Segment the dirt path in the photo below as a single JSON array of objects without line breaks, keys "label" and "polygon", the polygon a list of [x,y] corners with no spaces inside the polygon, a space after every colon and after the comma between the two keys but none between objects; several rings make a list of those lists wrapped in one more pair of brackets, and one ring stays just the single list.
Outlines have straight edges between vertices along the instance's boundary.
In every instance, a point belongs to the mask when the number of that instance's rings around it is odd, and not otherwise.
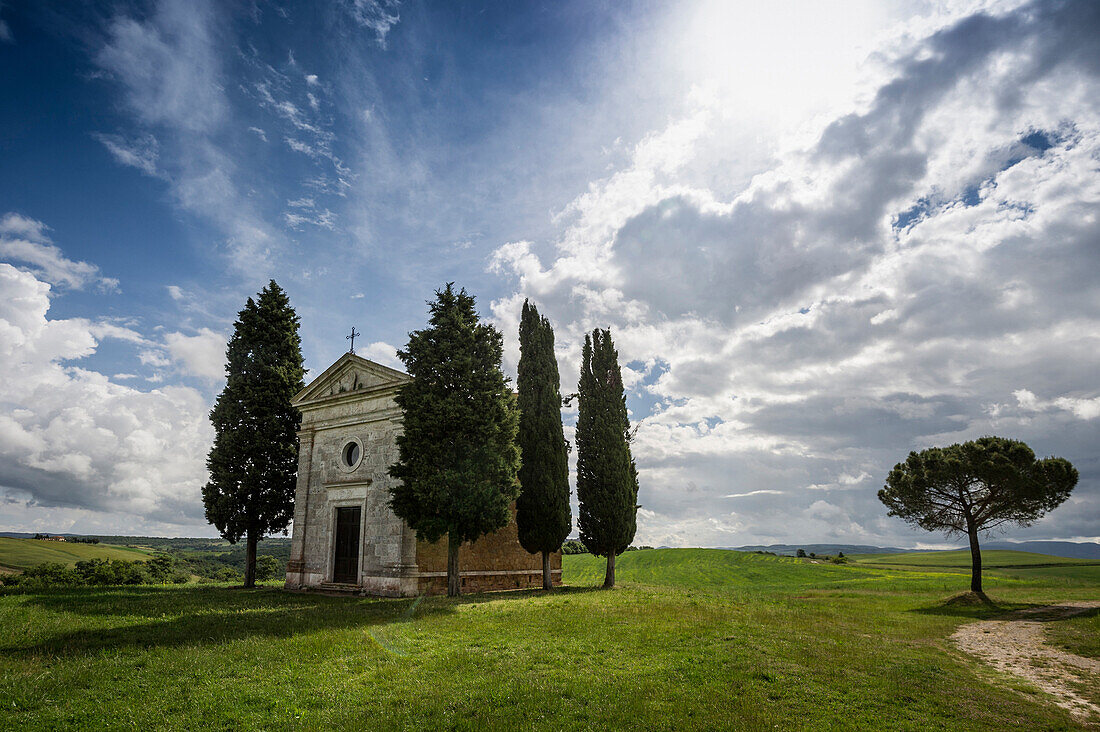
[{"label": "dirt path", "polygon": [[1095,685],[1100,682],[1100,661],[1083,657],[1057,649],[1044,642],[1044,626],[1046,622],[1068,618],[1100,606],[1100,601],[1075,601],[1056,605],[1017,611],[1003,616],[999,619],[966,624],[959,628],[950,638],[964,651],[980,658],[1000,670],[1023,678],[1042,690],[1054,696],[1056,704],[1068,710],[1081,721],[1100,721],[1100,706],[1082,697],[1074,691],[1073,683]]}]

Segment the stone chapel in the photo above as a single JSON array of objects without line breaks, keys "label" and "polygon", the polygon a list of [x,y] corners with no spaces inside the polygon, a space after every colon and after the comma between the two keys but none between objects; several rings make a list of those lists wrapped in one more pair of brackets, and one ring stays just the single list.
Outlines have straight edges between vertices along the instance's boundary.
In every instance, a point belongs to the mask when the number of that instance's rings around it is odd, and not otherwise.
[{"label": "stone chapel", "polygon": [[[432,544],[417,540],[415,533],[388,508],[389,488],[393,481],[386,469],[398,459],[395,437],[401,432],[402,413],[393,399],[399,386],[410,378],[405,374],[347,352],[292,399],[302,415],[291,552],[286,575],[286,588],[295,590],[314,589],[358,592],[371,595],[404,596],[446,593],[447,539]],[[463,592],[542,587],[541,555],[527,553],[519,543],[514,519],[502,529],[463,546],[459,555]],[[561,584],[561,556],[559,552],[551,557],[554,584]]]}]

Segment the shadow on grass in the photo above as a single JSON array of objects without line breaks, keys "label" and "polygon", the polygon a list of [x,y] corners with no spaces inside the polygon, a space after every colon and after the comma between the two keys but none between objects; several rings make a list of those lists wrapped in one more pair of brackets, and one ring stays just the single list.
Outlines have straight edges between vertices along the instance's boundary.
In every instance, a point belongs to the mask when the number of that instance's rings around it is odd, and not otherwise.
[{"label": "shadow on grass", "polygon": [[1049,610],[1026,614],[1019,617],[1008,617],[1002,619],[1009,620],[1035,620],[1047,623],[1090,618],[1100,616],[1100,608],[1091,608],[1085,609],[1062,606],[1056,603],[1048,606]]},{"label": "shadow on grass", "polygon": [[1008,603],[997,601],[989,597],[983,592],[973,592],[967,591],[952,596],[930,607],[914,608],[908,612],[929,615],[961,617],[977,619],[989,619],[1013,611],[1035,606],[1027,603]]},{"label": "shadow on grass", "polygon": [[1092,617],[1100,615],[1100,608],[1085,609],[1062,606],[1057,603],[1042,603],[1006,602],[993,600],[983,593],[964,592],[951,597],[931,607],[915,608],[908,611],[918,614],[961,617],[984,620],[991,619],[1010,621],[1032,621],[1053,622],[1071,619]]},{"label": "shadow on grass", "polygon": [[[458,606],[543,596],[553,597],[593,592],[596,588],[560,588],[546,596],[539,590],[479,594],[460,597],[388,598],[337,597],[269,589],[246,590],[222,588],[128,587],[124,588],[70,588],[39,591],[22,595],[24,602],[62,616],[74,614],[102,620],[115,617],[121,624],[108,627],[82,628],[58,633],[44,639],[34,637],[0,646],[0,654],[23,657],[95,655],[107,651],[219,644],[249,638],[284,638],[326,630],[361,629],[371,632],[384,625],[457,612]],[[85,624],[74,619],[69,626]]]}]

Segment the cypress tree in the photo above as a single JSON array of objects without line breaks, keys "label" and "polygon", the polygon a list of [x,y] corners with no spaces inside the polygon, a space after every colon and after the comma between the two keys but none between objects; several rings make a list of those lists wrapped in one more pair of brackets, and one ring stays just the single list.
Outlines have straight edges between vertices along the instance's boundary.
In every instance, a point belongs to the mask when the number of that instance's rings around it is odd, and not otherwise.
[{"label": "cypress tree", "polygon": [[630,428],[618,358],[609,330],[596,329],[585,338],[579,387],[579,412],[576,433],[576,443],[578,451],[577,481],[580,539],[592,554],[607,557],[604,588],[612,588],[615,582],[615,557],[628,548],[636,532],[638,482],[636,468],[630,450]]},{"label": "cypress tree", "polygon": [[459,546],[503,527],[511,519],[511,504],[518,495],[519,450],[516,441],[518,415],[515,400],[500,367],[503,349],[501,334],[492,325],[479,322],[474,299],[463,289],[457,293],[449,282],[430,304],[429,327],[411,333],[406,349],[398,353],[412,379],[400,388],[395,400],[404,413],[403,432],[397,439],[399,458],[388,473],[399,481],[390,489],[392,510],[415,530],[419,539],[434,543],[444,535],[448,536],[448,596],[460,595]]},{"label": "cypress tree", "polygon": [[550,554],[560,549],[572,526],[569,498],[568,457],[561,419],[560,379],[554,349],[554,334],[550,322],[525,300],[522,311],[519,334],[521,354],[518,369],[518,404],[520,412],[518,438],[522,460],[519,475],[521,490],[517,503],[517,523],[519,542],[529,553],[542,553],[544,590],[552,589]]},{"label": "cypress tree", "polygon": [[304,369],[300,346],[299,321],[286,293],[272,279],[254,301],[251,297],[240,312],[227,348],[226,383],[210,415],[216,434],[207,462],[210,480],[202,489],[206,518],[230,544],[246,539],[245,587],[255,586],[257,542],[270,533],[286,530],[292,518],[298,454],[297,432],[302,417],[290,400],[303,386]]}]

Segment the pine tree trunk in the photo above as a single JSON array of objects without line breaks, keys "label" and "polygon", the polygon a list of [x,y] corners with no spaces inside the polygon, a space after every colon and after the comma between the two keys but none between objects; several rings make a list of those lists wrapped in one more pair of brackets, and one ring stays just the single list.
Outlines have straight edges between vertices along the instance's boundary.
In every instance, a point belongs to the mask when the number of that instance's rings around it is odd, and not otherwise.
[{"label": "pine tree trunk", "polygon": [[553,590],[553,585],[550,558],[550,552],[546,551],[542,551],[543,575],[543,590]]},{"label": "pine tree trunk", "polygon": [[448,537],[448,566],[447,570],[448,588],[447,595],[450,597],[456,597],[461,595],[461,583],[459,567],[459,554],[460,542],[456,540],[449,534]]},{"label": "pine tree trunk", "polygon": [[977,593],[982,593],[982,562],[978,539],[977,527],[970,526],[968,529],[969,542],[972,556],[972,568],[971,591]]},{"label": "pine tree trunk", "polygon": [[249,528],[247,532],[246,545],[246,562],[244,578],[244,588],[255,588],[256,563],[257,545],[257,534],[255,528]]},{"label": "pine tree trunk", "polygon": [[616,556],[614,552],[610,552],[607,557],[605,580],[602,588],[608,589],[613,588],[615,584],[615,564]]}]

